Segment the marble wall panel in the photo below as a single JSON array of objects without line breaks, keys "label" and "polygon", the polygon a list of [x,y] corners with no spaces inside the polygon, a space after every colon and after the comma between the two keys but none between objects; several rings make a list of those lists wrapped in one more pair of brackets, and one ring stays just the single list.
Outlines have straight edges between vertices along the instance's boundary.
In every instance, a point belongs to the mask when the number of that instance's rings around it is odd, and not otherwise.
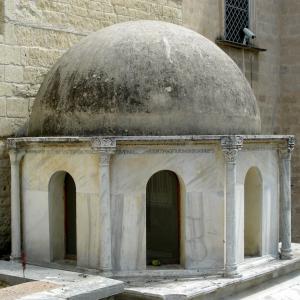
[{"label": "marble wall panel", "polygon": [[96,154],[82,153],[73,153],[69,151],[61,150],[57,150],[38,152],[30,152],[25,154],[23,167],[24,165],[23,185],[25,189],[48,191],[48,184],[52,175],[59,171],[66,171],[72,176],[75,182],[77,192],[86,193],[98,193],[99,186],[98,184],[99,180],[98,171],[98,157]]},{"label": "marble wall panel", "polygon": [[251,167],[256,167],[261,173],[263,184],[263,193],[262,197],[263,201],[262,206],[262,255],[268,255],[277,256],[278,248],[279,216],[279,180],[278,155],[276,150],[256,148],[256,149],[241,151],[239,154],[237,164],[237,187],[238,201],[237,203],[239,215],[237,230],[238,228],[238,243],[239,247],[238,256],[238,262],[244,262],[244,184],[246,175]]},{"label": "marble wall panel", "polygon": [[31,191],[27,190],[23,192],[23,236],[24,238],[23,243],[25,254],[28,260],[34,262],[50,262],[50,238],[48,200],[48,193],[44,191]]},{"label": "marble wall panel", "polygon": [[101,225],[101,221],[99,218],[99,198],[98,194],[77,193],[77,210],[76,208],[77,214],[77,264],[82,267],[97,268],[99,265],[99,239],[101,238],[99,233],[99,229]]},{"label": "marble wall panel", "polygon": [[120,149],[112,160],[111,176],[112,180],[112,207],[113,257],[115,269],[130,270],[135,266],[139,269],[144,269],[146,265],[146,245],[145,241],[146,223],[145,205],[146,201],[146,185],[151,176],[160,170],[170,170],[176,173],[179,179],[181,192],[181,264],[187,268],[223,268],[224,210],[224,194],[223,163],[213,147],[205,147],[197,145],[197,147],[188,146],[171,149],[165,147],[159,148],[155,147],[147,149],[137,147],[133,148]]},{"label": "marble wall panel", "polygon": [[34,261],[45,261],[49,262],[51,258],[50,247],[49,223],[48,186],[51,178],[57,171],[66,171],[73,177],[76,186],[77,224],[77,261],[78,265],[84,267],[97,268],[99,264],[99,229],[100,224],[99,215],[99,187],[98,164],[98,156],[94,154],[84,153],[72,153],[62,150],[58,151],[57,149],[53,151],[30,152],[25,154],[22,170],[22,191],[24,232],[23,237],[26,248],[26,256]]}]

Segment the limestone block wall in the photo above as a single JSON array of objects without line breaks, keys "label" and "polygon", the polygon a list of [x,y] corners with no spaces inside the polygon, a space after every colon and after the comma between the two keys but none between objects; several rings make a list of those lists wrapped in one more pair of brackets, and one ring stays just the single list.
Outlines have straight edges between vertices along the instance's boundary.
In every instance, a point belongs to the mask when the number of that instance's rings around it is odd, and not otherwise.
[{"label": "limestone block wall", "polygon": [[289,132],[296,135],[297,143],[293,154],[292,167],[292,237],[295,242],[300,242],[300,201],[299,197],[300,191],[300,124],[299,120],[300,110],[300,29],[300,2],[296,0],[282,0],[281,15],[281,21],[282,25],[281,30],[281,66],[280,71],[281,93],[281,104],[280,119],[281,131],[284,133]]}]

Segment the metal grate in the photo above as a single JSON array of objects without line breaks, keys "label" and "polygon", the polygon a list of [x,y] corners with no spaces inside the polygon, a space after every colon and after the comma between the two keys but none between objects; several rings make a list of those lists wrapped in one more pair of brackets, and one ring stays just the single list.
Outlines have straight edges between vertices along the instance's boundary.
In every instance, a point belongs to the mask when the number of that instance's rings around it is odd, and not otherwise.
[{"label": "metal grate", "polygon": [[249,28],[249,0],[225,0],[225,38],[226,40],[238,43],[243,43],[244,37],[243,29],[246,27]]}]

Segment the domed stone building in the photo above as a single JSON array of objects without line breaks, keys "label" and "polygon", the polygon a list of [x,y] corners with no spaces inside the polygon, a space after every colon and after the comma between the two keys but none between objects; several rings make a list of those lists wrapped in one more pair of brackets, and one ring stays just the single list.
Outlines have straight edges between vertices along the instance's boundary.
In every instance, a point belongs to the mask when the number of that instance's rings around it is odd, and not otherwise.
[{"label": "domed stone building", "polygon": [[69,259],[79,266],[117,273],[151,270],[150,265],[181,267],[181,272],[194,272],[202,274],[223,273],[227,276],[238,276],[238,266],[248,257],[270,256],[277,258],[279,239],[282,243],[281,258],[291,258],[290,223],[290,157],[295,142],[292,136],[260,136],[260,116],[255,97],[246,79],[232,60],[212,42],[197,33],[176,25],[154,21],[139,21],[113,25],[88,36],[59,59],[43,82],[34,105],[29,127],[29,137],[9,139],[12,168],[12,255],[18,259],[23,249],[31,263],[63,263]]}]

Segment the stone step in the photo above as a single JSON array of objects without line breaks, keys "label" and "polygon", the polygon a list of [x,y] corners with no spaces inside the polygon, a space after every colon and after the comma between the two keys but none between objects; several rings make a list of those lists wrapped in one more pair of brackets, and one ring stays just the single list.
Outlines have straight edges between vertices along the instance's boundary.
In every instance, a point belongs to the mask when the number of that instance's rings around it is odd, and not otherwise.
[{"label": "stone step", "polygon": [[[101,276],[96,276],[88,274],[68,271],[31,265],[27,265],[24,274],[20,263],[12,261],[0,261],[0,280],[8,283],[13,286],[4,289],[11,289],[11,291],[1,291],[10,294],[14,294],[18,292],[18,297],[12,299],[27,300],[32,300],[36,299],[43,300],[66,299],[81,300],[85,299],[93,300],[106,299],[110,297],[123,292],[124,288],[123,282]],[[19,285],[26,282],[36,282],[35,286],[38,285],[52,284],[52,288],[46,287],[39,292],[31,292],[29,287],[29,292],[24,294],[25,287]],[[6,299],[2,297],[0,292],[0,299]],[[19,292],[22,290],[23,294]]]},{"label": "stone step", "polygon": [[267,257],[260,260],[250,260],[249,264],[243,264],[239,269],[242,274],[242,278],[224,278],[220,276],[181,278],[175,279],[173,278],[157,280],[158,279],[144,281],[143,283],[139,280],[135,286],[135,282],[128,282],[123,293],[115,297],[116,300],[142,300],[147,299],[156,300],[211,300],[222,299],[261,284],[275,278],[289,274],[300,269],[300,249],[299,245],[294,245],[294,258],[291,260],[278,260]]}]

